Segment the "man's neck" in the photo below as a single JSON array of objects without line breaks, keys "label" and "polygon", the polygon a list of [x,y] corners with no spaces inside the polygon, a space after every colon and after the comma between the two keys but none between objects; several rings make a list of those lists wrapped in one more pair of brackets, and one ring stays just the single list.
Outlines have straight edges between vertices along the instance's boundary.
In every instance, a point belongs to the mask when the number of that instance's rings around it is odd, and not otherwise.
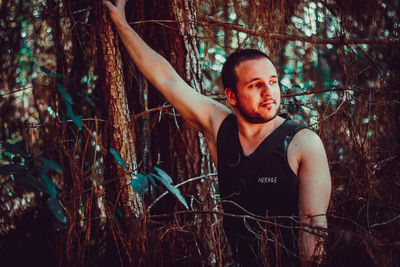
[{"label": "man's neck", "polygon": [[238,127],[238,131],[239,131],[238,135],[241,146],[243,150],[243,153],[247,156],[253,153],[263,140],[284,122],[284,118],[277,116],[273,119],[265,123],[255,124],[257,123],[251,123],[247,121],[239,114],[237,117]]},{"label": "man's neck", "polygon": [[249,122],[243,118],[240,114],[237,114],[237,118],[239,135],[243,138],[247,139],[251,139],[259,137],[265,137],[267,136],[283,123],[284,119],[281,117],[277,116],[273,119],[267,122],[263,123],[253,123]]}]

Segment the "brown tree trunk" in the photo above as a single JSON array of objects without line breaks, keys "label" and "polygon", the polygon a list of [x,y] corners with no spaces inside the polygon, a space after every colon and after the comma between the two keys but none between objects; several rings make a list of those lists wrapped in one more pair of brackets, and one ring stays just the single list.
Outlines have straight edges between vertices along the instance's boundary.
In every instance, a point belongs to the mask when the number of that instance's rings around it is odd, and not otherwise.
[{"label": "brown tree trunk", "polygon": [[[216,172],[211,162],[204,138],[196,131],[183,121],[173,108],[171,112],[164,112],[149,116],[139,117],[134,124],[142,126],[136,129],[144,135],[138,137],[137,145],[142,151],[138,155],[138,160],[142,161],[144,171],[155,164],[172,176],[174,185],[193,177],[201,176],[205,177],[199,182],[195,181],[179,188],[193,210],[208,211],[217,209],[215,182],[215,176],[209,175]],[[149,1],[141,1],[134,3],[135,8],[131,15],[128,1],[127,12],[128,21],[165,20],[176,20],[178,23],[170,23],[161,25],[148,23],[133,24],[134,28],[150,46],[168,60],[178,73],[182,77],[196,90],[201,93],[203,92],[198,46],[195,36],[197,31],[194,23],[184,23],[184,21],[192,21],[196,19],[196,6],[189,1],[165,1],[161,0]],[[196,213],[192,216],[180,217],[174,222],[167,222],[172,224],[177,222],[181,228],[182,224],[199,234],[192,236],[190,240],[182,238],[172,225],[163,237],[163,242],[169,239],[168,249],[163,251],[162,262],[167,258],[173,261],[177,258],[176,253],[186,255],[193,254],[193,245],[198,256],[193,255],[192,259],[198,258],[210,265],[222,264],[222,258],[219,225],[215,216],[204,213]],[[147,92],[147,83],[143,83],[140,73],[135,72],[126,78],[134,78],[131,87],[136,88],[139,93],[132,102],[139,102],[136,107],[138,113],[153,107],[167,103],[150,84]],[[176,207],[171,207],[171,201],[161,201],[152,209],[152,213],[163,213],[182,208],[179,202]],[[151,141],[147,138],[151,130]],[[152,154],[146,154],[148,150]]]},{"label": "brown tree trunk", "polygon": [[128,169],[126,170],[120,165],[112,161],[115,172],[114,172],[119,181],[117,190],[123,212],[126,219],[133,215],[137,218],[143,212],[144,206],[142,199],[136,193],[130,185],[132,177],[137,173],[136,151],[134,143],[134,134],[132,130],[126,93],[124,83],[124,78],[122,68],[122,62],[116,33],[114,32],[112,23],[109,19],[105,9],[102,5],[100,1],[96,1],[97,7],[95,10],[97,26],[97,33],[98,39],[101,45],[101,51],[104,67],[104,79],[103,84],[106,101],[106,107],[108,120],[106,132],[110,133],[110,137],[109,144],[111,148],[118,152],[121,157],[125,162]]},{"label": "brown tree trunk", "polygon": [[[203,93],[200,60],[197,41],[195,37],[197,34],[197,28],[193,21],[197,21],[197,14],[194,2],[183,0],[174,0],[174,13],[179,26],[179,31],[183,39],[185,50],[185,61],[183,77],[198,92]],[[200,154],[200,174],[206,177],[196,184],[196,194],[201,204],[196,208],[208,211],[212,210],[217,211],[216,188],[215,190],[216,183],[210,175],[215,169],[211,162],[205,140],[201,133],[192,133],[193,136],[188,138],[198,141],[190,146],[196,146]],[[195,217],[195,223],[198,233],[204,233],[200,236],[204,250],[201,258],[206,259],[208,264],[214,265],[218,264],[222,266],[222,256],[219,249],[219,227],[216,227],[218,219],[215,215],[209,214]]]}]

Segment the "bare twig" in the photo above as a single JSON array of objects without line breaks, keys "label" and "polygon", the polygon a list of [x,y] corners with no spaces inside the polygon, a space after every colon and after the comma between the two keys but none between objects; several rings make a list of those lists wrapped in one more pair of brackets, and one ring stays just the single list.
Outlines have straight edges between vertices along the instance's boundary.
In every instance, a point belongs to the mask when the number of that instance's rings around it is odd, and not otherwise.
[{"label": "bare twig", "polygon": [[241,25],[226,22],[218,20],[208,17],[199,17],[200,21],[210,24],[217,24],[227,28],[235,30],[246,33],[250,35],[257,36],[269,39],[277,40],[294,41],[298,41],[319,44],[344,45],[367,44],[389,45],[396,44],[400,44],[400,39],[349,39],[341,38],[324,39],[311,37],[290,35],[285,34],[267,33],[254,30],[245,27]]},{"label": "bare twig", "polygon": [[[206,178],[211,176],[215,176],[218,174],[216,173],[213,173],[209,174],[203,175],[196,177],[190,178],[176,185],[175,187],[179,187],[187,183],[198,180]],[[150,212],[151,208],[160,200],[166,195],[170,192],[168,191],[166,191],[162,194],[150,204],[147,208],[145,212],[145,214],[149,212]]]},{"label": "bare twig", "polygon": [[344,45],[372,44],[381,45],[391,45],[400,43],[400,39],[346,39],[343,37],[339,37],[330,39],[326,39],[294,35],[271,33],[267,33],[254,30],[245,27],[241,25],[218,20],[210,17],[198,17],[199,21],[195,21],[187,20],[183,21],[175,20],[145,20],[133,22],[130,22],[131,25],[149,23],[155,23],[170,28],[162,23],[176,23],[189,22],[204,25],[212,24],[216,24],[226,28],[234,30],[245,33],[249,35],[262,37],[275,40],[294,41],[298,41],[319,44]]},{"label": "bare twig", "polygon": [[[287,98],[299,96],[317,94],[321,94],[326,92],[343,91],[355,91],[363,93],[367,93],[371,91],[369,90],[365,90],[357,89],[351,86],[348,87],[336,87],[334,88],[315,91],[309,91],[299,93],[291,94],[284,94],[283,93],[282,98]],[[162,106],[156,107],[139,113],[132,116],[134,120],[147,114],[168,109],[172,107],[171,105],[164,105]],[[217,101],[222,101],[227,100],[225,96],[216,95],[218,96],[208,96],[210,97]]]},{"label": "bare twig", "polygon": [[381,223],[377,223],[370,226],[372,228],[378,226],[386,225],[387,224],[391,223],[400,218],[400,213],[399,215],[385,222]]},{"label": "bare twig", "polygon": [[1,94],[0,93],[0,97],[2,97],[13,94],[19,92],[34,88],[34,86],[50,86],[47,84],[35,84],[28,86],[18,89],[5,93]]},{"label": "bare twig", "polygon": [[[251,220],[263,223],[281,228],[290,229],[295,229],[310,233],[322,237],[326,235],[319,232],[323,233],[327,232],[327,229],[322,227],[317,226],[305,223],[300,223],[296,226],[292,225],[286,225],[272,220],[287,218],[285,219],[291,219],[295,220],[295,216],[271,216],[267,219],[263,218],[263,219],[255,217],[250,215],[244,214],[234,214],[209,210],[185,210],[181,211],[176,211],[173,213],[160,214],[148,216],[153,219],[156,218],[162,218],[174,216],[178,215],[195,214],[214,214],[226,217],[241,219]],[[146,220],[148,219],[145,215],[140,218],[136,218],[133,220],[139,220],[137,219]]]}]

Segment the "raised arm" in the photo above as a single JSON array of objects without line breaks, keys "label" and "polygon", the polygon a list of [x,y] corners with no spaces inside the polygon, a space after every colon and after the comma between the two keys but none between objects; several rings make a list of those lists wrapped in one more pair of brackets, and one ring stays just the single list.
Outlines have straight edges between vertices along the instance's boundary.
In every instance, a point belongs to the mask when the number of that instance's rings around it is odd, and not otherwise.
[{"label": "raised arm", "polygon": [[219,126],[224,118],[230,113],[229,109],[223,105],[193,90],[177,73],[169,63],[160,55],[148,46],[140,37],[129,25],[125,16],[125,0],[116,0],[114,5],[109,1],[104,1],[104,5],[108,8],[110,16],[124,45],[135,64],[142,73],[164,96],[178,111],[188,123],[200,131],[209,139],[215,139]]},{"label": "raised arm", "polygon": [[[309,130],[302,130],[294,138],[293,142],[297,144],[300,157],[300,164],[298,172],[299,186],[299,215],[301,221],[314,227],[305,227],[305,231],[299,231],[299,251],[304,266],[315,257],[319,261],[323,253],[323,246],[318,246],[318,243],[322,242],[323,238],[319,237],[318,234],[326,235],[322,231],[318,231],[317,228],[327,228],[327,222],[326,215],[331,193],[331,180],[328,163],[324,147],[318,135]],[[316,232],[315,235],[306,231]]]}]

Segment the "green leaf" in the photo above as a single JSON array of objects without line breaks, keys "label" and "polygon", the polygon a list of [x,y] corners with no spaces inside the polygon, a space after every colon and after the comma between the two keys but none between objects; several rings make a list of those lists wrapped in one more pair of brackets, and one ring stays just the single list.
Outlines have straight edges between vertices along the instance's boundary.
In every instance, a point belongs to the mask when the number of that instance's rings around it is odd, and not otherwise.
[{"label": "green leaf", "polygon": [[66,75],[60,73],[56,73],[55,76],[59,79],[64,78],[62,77],[66,77]]},{"label": "green leaf", "polygon": [[78,116],[74,116],[72,119],[75,125],[81,130],[82,128],[82,116],[80,115]]},{"label": "green leaf", "polygon": [[67,224],[63,224],[57,221],[55,222],[54,222],[53,226],[59,231],[68,229],[68,225]]},{"label": "green leaf", "polygon": [[85,100],[92,106],[95,106],[95,104],[92,99],[88,96],[85,96]]},{"label": "green leaf", "polygon": [[80,203],[80,210],[82,215],[84,215],[84,206],[82,200]]},{"label": "green leaf", "polygon": [[39,68],[41,69],[40,70],[46,74],[50,77],[54,76],[55,74],[49,69],[43,66]]},{"label": "green leaf", "polygon": [[123,166],[126,170],[128,169],[124,161],[116,151],[112,148],[110,148],[109,152],[110,150],[110,152],[114,157],[114,158],[119,165]]},{"label": "green leaf", "polygon": [[72,120],[76,126],[80,129],[82,128],[82,116],[78,115],[80,116],[75,116],[74,112],[73,111],[72,106],[68,103],[66,103],[67,111],[67,116],[72,119]]},{"label": "green leaf", "polygon": [[4,156],[10,159],[13,159],[15,155],[7,151],[5,151],[4,154]]},{"label": "green leaf", "polygon": [[153,174],[154,177],[163,183],[166,188],[174,195],[175,195],[180,202],[187,208],[185,209],[189,209],[188,205],[186,201],[181,194],[180,190],[178,188],[171,184],[172,180],[172,179],[170,176],[160,169],[156,167],[155,168],[155,169],[160,176],[159,175],[155,175]]},{"label": "green leaf", "polygon": [[47,175],[42,173],[41,176],[43,180],[44,188],[46,193],[48,193],[50,197],[56,198],[57,194],[57,192],[56,187],[54,183]]},{"label": "green leaf", "polygon": [[51,160],[46,159],[42,157],[37,158],[42,161],[44,166],[43,167],[54,170],[59,173],[62,173],[63,172],[61,167],[60,166],[60,165],[55,162]]},{"label": "green leaf", "polygon": [[72,98],[69,93],[67,93],[63,86],[59,83],[57,81],[57,89],[61,96],[64,100],[65,102],[70,104],[74,104],[74,102]]},{"label": "green leaf", "polygon": [[53,214],[61,223],[65,224],[67,223],[67,219],[64,213],[63,209],[59,200],[55,198],[51,197],[49,197],[47,201],[47,204],[50,210]]},{"label": "green leaf", "polygon": [[152,175],[151,174],[147,174],[147,176],[151,183],[154,187],[157,187],[157,185]]},{"label": "green leaf", "polygon": [[71,120],[74,116],[75,118],[75,115],[72,108],[71,104],[67,103],[66,104],[67,117],[71,118]]},{"label": "green leaf", "polygon": [[90,82],[90,80],[87,75],[86,75],[82,77],[80,81],[82,84],[89,84]]},{"label": "green leaf", "polygon": [[146,193],[149,189],[148,178],[147,180],[147,175],[141,174],[143,173],[138,173],[136,177],[137,178],[132,178],[131,183],[132,188],[140,195],[142,195]]},{"label": "green leaf", "polygon": [[154,168],[159,175],[167,181],[172,184],[172,182],[173,182],[171,177],[165,172],[161,169],[157,167],[154,167]]},{"label": "green leaf", "polygon": [[67,117],[73,119],[71,118],[75,117],[75,115],[72,108],[71,104],[67,103],[66,102],[66,107]]},{"label": "green leaf", "polygon": [[117,208],[116,211],[119,217],[122,218],[123,215],[121,209],[119,208]]}]

